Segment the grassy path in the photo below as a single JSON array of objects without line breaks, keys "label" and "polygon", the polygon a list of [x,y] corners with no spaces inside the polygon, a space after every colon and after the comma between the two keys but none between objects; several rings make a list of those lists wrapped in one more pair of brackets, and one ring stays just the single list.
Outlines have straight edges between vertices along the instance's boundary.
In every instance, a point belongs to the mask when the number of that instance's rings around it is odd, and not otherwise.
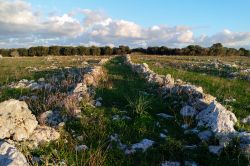
[{"label": "grassy path", "polygon": [[[239,154],[237,148],[229,146],[219,157],[212,155],[208,152],[206,143],[201,143],[195,135],[187,135],[183,134],[183,130],[180,126],[186,121],[179,117],[180,106],[176,103],[169,101],[169,103],[164,103],[156,92],[157,87],[148,84],[136,74],[132,72],[128,66],[123,65],[123,57],[117,57],[105,65],[108,75],[108,80],[101,83],[100,87],[96,91],[96,98],[103,97],[102,107],[94,108],[83,103],[82,108],[82,118],[66,122],[65,130],[62,130],[62,137],[58,143],[53,143],[49,145],[45,145],[32,153],[34,155],[44,156],[49,161],[53,160],[66,162],[67,165],[105,165],[109,166],[126,165],[128,166],[133,165],[159,165],[164,161],[178,161],[184,164],[184,161],[191,160],[203,165],[239,165],[244,165],[245,160]],[[155,141],[155,144],[145,152],[139,151],[134,154],[127,156],[114,142],[110,142],[110,135],[117,133],[120,139],[123,144],[130,145],[139,142],[145,138]],[[75,152],[75,145],[86,144],[90,148],[83,152]],[[155,115],[158,113],[164,113],[175,116],[175,118],[167,120]],[[185,149],[184,145],[199,145],[195,150]],[[129,117],[132,119],[118,120],[113,120],[117,117]],[[164,133],[167,137],[161,138],[159,133]]]}]

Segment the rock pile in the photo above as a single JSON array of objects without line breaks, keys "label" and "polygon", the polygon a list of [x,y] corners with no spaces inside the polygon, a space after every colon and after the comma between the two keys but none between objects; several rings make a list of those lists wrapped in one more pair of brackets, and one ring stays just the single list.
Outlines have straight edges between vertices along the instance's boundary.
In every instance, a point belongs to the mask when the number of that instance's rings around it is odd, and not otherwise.
[{"label": "rock pile", "polygon": [[[57,131],[52,128],[38,125],[36,118],[29,109],[27,104],[23,101],[13,100],[15,99],[11,99],[0,103],[0,140],[9,139],[13,140],[14,145],[20,141],[26,141],[30,143],[32,140],[33,145],[29,144],[33,147],[36,146],[42,142],[47,142],[58,139],[60,135]],[[26,158],[13,146],[3,140],[0,144],[0,165],[28,165]]]},{"label": "rock pile", "polygon": [[[169,74],[165,76],[156,74],[156,73],[149,69],[148,65],[145,63],[141,64],[137,64],[133,63],[129,55],[125,55],[125,63],[130,66],[132,70],[142,76],[148,83],[152,83],[158,85],[160,93],[163,98],[167,98],[173,95],[177,96],[181,96],[187,98],[186,105],[181,109],[180,114],[183,116],[188,116],[195,117],[197,124],[197,128],[195,133],[199,134],[199,127],[203,127],[207,128],[212,132],[214,136],[220,140],[220,145],[223,146],[227,145],[231,138],[236,137],[247,138],[243,140],[250,140],[250,135],[243,134],[238,132],[233,128],[237,120],[236,116],[231,112],[226,109],[226,108],[216,101],[216,98],[208,94],[204,94],[202,87],[197,87],[194,85],[188,84],[181,80],[176,81]],[[241,144],[246,146],[246,142],[250,143],[250,142],[241,140]],[[248,121],[246,118],[244,121]],[[209,149],[214,149],[213,147]],[[248,152],[250,155],[250,150]]]}]

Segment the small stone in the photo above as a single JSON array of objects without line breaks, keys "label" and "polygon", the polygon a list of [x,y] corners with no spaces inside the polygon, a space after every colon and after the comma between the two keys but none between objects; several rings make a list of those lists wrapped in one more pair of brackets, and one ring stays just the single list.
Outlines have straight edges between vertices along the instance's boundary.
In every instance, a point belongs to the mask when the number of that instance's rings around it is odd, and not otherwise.
[{"label": "small stone", "polygon": [[166,134],[160,133],[160,137],[162,138],[166,138],[168,136],[164,135]]},{"label": "small stone", "polygon": [[75,147],[75,150],[78,151],[84,151],[88,149],[89,148],[85,145],[79,145]]},{"label": "small stone", "polygon": [[102,101],[103,100],[102,97],[99,97],[95,100],[98,101]]},{"label": "small stone", "polygon": [[184,129],[190,128],[189,127],[189,125],[188,124],[184,124],[180,126]]},{"label": "small stone", "polygon": [[95,106],[97,107],[101,107],[102,105],[100,101],[96,101]]},{"label": "small stone", "polygon": [[160,165],[163,166],[180,166],[181,165],[180,162],[174,161],[165,161]]},{"label": "small stone", "polygon": [[192,161],[185,161],[184,164],[184,166],[198,166],[198,164],[196,162]]},{"label": "small stone", "polygon": [[197,148],[197,145],[186,145],[185,144],[184,149],[192,149],[190,150]]},{"label": "small stone", "polygon": [[83,136],[78,136],[77,139],[79,141],[83,141]]},{"label": "small stone", "polygon": [[223,147],[224,146],[213,146],[211,145],[207,148],[209,148],[209,152],[216,155],[220,155],[221,151],[222,153]]},{"label": "small stone", "polygon": [[38,82],[45,82],[45,79],[44,78],[40,78],[39,77]]},{"label": "small stone", "polygon": [[173,118],[175,117],[164,113],[159,113],[156,115],[166,119]]},{"label": "small stone", "polygon": [[250,115],[245,118],[241,120],[241,122],[246,124],[250,124]]},{"label": "small stone", "polygon": [[61,122],[57,125],[60,127],[64,127],[65,126],[65,122]]}]

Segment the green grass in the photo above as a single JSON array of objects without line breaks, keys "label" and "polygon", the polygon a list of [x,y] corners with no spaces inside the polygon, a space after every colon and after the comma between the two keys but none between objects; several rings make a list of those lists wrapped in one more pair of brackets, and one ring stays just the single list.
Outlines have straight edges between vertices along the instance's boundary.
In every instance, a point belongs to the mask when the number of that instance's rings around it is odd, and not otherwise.
[{"label": "green grass", "polygon": [[[117,57],[104,66],[108,73],[108,80],[101,83],[96,92],[96,97],[103,97],[103,106],[100,108],[93,108],[82,103],[82,119],[73,119],[67,122],[65,128],[61,130],[61,137],[59,141],[46,145],[41,146],[40,148],[31,152],[30,155],[42,157],[45,161],[43,164],[54,161],[58,162],[63,160],[68,165],[105,165],[109,166],[114,165],[137,165],[157,165],[166,160],[179,161],[183,164],[185,160],[193,160],[199,163],[199,165],[228,165],[247,165],[247,161],[239,152],[237,147],[225,149],[219,157],[212,155],[208,152],[206,143],[201,143],[195,135],[184,135],[180,126],[183,122],[179,115],[180,105],[173,103],[171,98],[166,104],[156,93],[157,87],[148,84],[136,74],[131,71],[129,67],[121,64],[124,59],[121,57]],[[110,134],[118,133],[122,143],[127,144],[133,144],[142,140],[140,139],[147,138],[157,142],[153,146],[145,152],[138,152],[127,157],[115,144],[109,141]],[[161,112],[174,115],[177,119],[168,120],[157,117],[156,114]],[[86,144],[90,149],[86,151],[77,153],[74,149],[75,145]],[[115,115],[123,115],[125,114],[133,119],[127,120],[113,121],[112,118]],[[198,150],[184,150],[183,145],[199,144]],[[167,138],[163,139],[158,136],[164,129],[168,130]],[[83,136],[83,141],[78,141],[74,136]],[[156,126],[159,121],[160,127]],[[26,155],[29,154],[26,150]]]},{"label": "green grass", "polygon": [[[7,57],[0,59],[0,85],[6,84],[13,81],[17,81],[21,79],[27,78],[28,79],[37,79],[46,75],[48,71],[47,67],[55,66],[59,68],[70,67],[79,67],[83,66],[81,62],[86,61],[91,65],[95,64],[101,59],[106,57],[108,56],[94,56],[96,57],[90,56],[55,56],[53,57],[14,57],[16,58]],[[29,68],[33,69],[35,68],[39,70],[40,71],[30,71],[30,69]],[[53,71],[52,69],[49,71]]]}]

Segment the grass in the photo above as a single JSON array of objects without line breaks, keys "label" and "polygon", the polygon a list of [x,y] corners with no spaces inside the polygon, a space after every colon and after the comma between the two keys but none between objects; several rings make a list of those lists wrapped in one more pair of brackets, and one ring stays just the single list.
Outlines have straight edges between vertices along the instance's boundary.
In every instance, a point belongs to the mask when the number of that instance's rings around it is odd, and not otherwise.
[{"label": "grass", "polygon": [[[185,121],[179,114],[181,106],[177,98],[170,98],[166,103],[156,94],[157,87],[146,83],[141,77],[131,71],[129,67],[123,64],[123,57],[116,57],[105,65],[108,75],[107,80],[100,83],[96,91],[96,98],[103,97],[102,107],[94,108],[85,103],[81,103],[82,118],[68,120],[64,127],[60,129],[61,137],[58,141],[42,145],[37,149],[31,151],[27,150],[23,146],[23,151],[28,158],[32,156],[38,156],[43,160],[41,164],[46,166],[50,163],[66,163],[66,165],[88,166],[105,165],[109,166],[124,165],[146,165],[144,166],[159,165],[164,161],[180,161],[183,165],[186,160],[196,161],[201,165],[222,165],[232,166],[237,165],[247,165],[248,161],[240,154],[237,142],[223,151],[221,155],[217,157],[208,152],[208,143],[200,142],[196,135],[190,134],[185,135],[181,126]],[[119,148],[115,142],[110,142],[110,135],[117,133],[120,139],[123,144],[130,145],[139,142],[145,138],[150,139],[156,142],[153,147],[149,148],[146,152],[139,151],[129,156],[125,155]],[[5,98],[15,97],[29,92],[18,90],[10,90],[4,94]],[[86,144],[90,149],[80,152],[75,152],[75,145]],[[176,118],[168,120],[160,118],[156,114],[159,113],[166,113],[174,116]],[[131,117],[131,120],[112,120],[115,115],[121,117],[125,115]],[[198,147],[196,150],[186,150],[183,145],[192,145],[197,143]],[[168,130],[167,138],[160,138],[159,134],[164,132],[164,129]],[[76,138],[82,136],[81,140]],[[176,104],[172,101],[178,101]]]},{"label": "grass", "polygon": [[[44,156],[47,161],[65,161],[67,165],[123,165],[157,165],[166,160],[175,161],[179,161],[183,163],[187,160],[193,160],[202,165],[246,165],[246,160],[243,156],[239,154],[238,148],[230,149],[226,149],[219,158],[208,152],[206,143],[201,143],[195,135],[184,135],[180,125],[183,121],[178,116],[176,111],[179,106],[174,106],[169,100],[169,103],[164,103],[159,96],[156,95],[156,87],[146,84],[144,80],[134,73],[126,66],[120,64],[124,60],[120,57],[114,59],[105,66],[108,73],[108,81],[102,82],[96,92],[96,97],[101,97],[104,99],[102,108],[94,108],[84,105],[82,108],[82,119],[75,119],[66,123],[65,129],[61,131],[63,136],[59,141],[39,148],[31,153],[33,155]],[[129,145],[140,141],[144,138],[153,139],[156,143],[144,153],[139,151],[132,155],[127,156],[120,150],[116,144],[109,141],[110,134],[117,133],[122,143]],[[155,115],[161,112],[171,114],[176,116],[177,120],[169,120],[161,119]],[[77,153],[74,149],[75,145],[86,144],[90,149],[86,151]],[[115,115],[126,115],[132,118],[131,120],[121,120],[113,121],[112,118]],[[198,150],[187,150],[182,147],[190,144],[199,144]],[[163,139],[158,136],[164,129],[168,130],[167,138]],[[78,141],[75,137],[80,135],[83,136],[83,141]],[[160,127],[156,125],[159,121]]]},{"label": "grass", "polygon": [[[24,78],[31,79],[37,79],[44,76],[50,67],[64,68],[65,67],[81,67],[83,66],[82,61],[86,61],[91,65],[92,63],[92,65],[96,63],[101,59],[106,57],[108,56],[74,56],[76,57],[68,56],[54,56],[52,57],[17,57],[11,58],[13,57],[7,57],[0,59],[0,85],[6,84],[13,81],[17,81]],[[33,70],[39,70],[37,71],[31,71]],[[49,70],[52,71],[53,69]]]}]

